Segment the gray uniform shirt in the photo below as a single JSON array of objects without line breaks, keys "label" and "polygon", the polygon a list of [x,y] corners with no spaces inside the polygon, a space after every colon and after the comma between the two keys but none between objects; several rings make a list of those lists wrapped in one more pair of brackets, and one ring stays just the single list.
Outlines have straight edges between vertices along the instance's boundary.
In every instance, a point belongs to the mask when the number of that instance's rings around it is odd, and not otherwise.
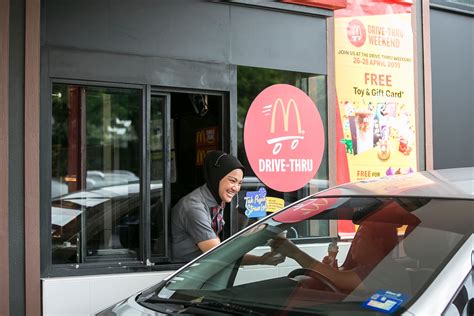
[{"label": "gray uniform shirt", "polygon": [[171,215],[171,247],[173,260],[178,261],[189,261],[203,253],[197,245],[197,243],[217,237],[211,226],[210,208],[216,206],[216,202],[208,187],[204,184],[179,200],[177,204],[172,208]]}]

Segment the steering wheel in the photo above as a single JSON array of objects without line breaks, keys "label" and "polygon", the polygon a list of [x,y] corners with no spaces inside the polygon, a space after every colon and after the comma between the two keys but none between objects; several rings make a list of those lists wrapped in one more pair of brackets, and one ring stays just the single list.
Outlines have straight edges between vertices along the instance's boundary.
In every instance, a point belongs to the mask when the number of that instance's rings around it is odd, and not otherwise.
[{"label": "steering wheel", "polygon": [[290,272],[288,275],[289,278],[293,278],[297,276],[308,276],[318,281],[319,281],[325,286],[335,293],[342,293],[333,282],[328,278],[322,274],[314,270],[310,269],[303,268],[299,268]]}]

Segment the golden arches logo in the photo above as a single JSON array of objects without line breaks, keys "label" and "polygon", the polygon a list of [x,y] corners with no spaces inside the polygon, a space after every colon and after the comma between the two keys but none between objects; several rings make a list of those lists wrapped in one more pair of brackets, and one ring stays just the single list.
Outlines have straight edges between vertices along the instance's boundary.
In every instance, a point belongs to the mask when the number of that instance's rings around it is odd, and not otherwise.
[{"label": "golden arches logo", "polygon": [[202,166],[204,163],[205,158],[208,150],[198,149],[196,155],[196,165],[198,166]]},{"label": "golden arches logo", "polygon": [[204,130],[201,130],[196,133],[196,145],[202,145],[206,143],[206,134]]},{"label": "golden arches logo", "polygon": [[276,113],[278,108],[280,108],[283,116],[283,123],[284,131],[288,133],[289,125],[289,120],[290,108],[293,108],[295,116],[299,134],[302,134],[301,120],[298,108],[296,103],[294,99],[290,99],[287,105],[285,106],[281,98],[277,98],[273,106],[272,113],[271,125],[270,129],[271,133],[275,133],[275,129]]},{"label": "golden arches logo", "polygon": [[[281,98],[277,98],[274,103],[272,107],[272,116],[270,130],[271,134],[275,133],[275,129],[276,115],[278,109],[280,108],[283,116],[283,124],[284,132],[288,133],[289,129],[289,125],[290,109],[293,109],[299,135],[304,134],[301,124],[301,119],[298,107],[294,99],[290,99],[287,105],[285,106]],[[268,144],[274,144],[272,152],[275,156],[281,151],[282,147],[282,142],[291,140],[291,149],[293,150],[299,145],[299,140],[304,138],[303,136],[291,135],[286,135],[266,140]]]},{"label": "golden arches logo", "polygon": [[350,35],[353,41],[360,41],[362,38],[362,31],[360,26],[359,25],[355,25],[352,29],[351,31],[352,31]]}]

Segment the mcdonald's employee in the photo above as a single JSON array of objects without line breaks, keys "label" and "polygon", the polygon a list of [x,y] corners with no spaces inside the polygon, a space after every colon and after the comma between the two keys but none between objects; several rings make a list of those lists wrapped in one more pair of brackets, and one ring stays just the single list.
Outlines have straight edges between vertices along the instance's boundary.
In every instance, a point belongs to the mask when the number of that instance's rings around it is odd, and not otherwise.
[{"label": "mcdonald's employee", "polygon": [[[245,169],[238,159],[231,155],[221,151],[212,151],[206,155],[203,166],[204,176],[206,183],[196,189],[179,200],[177,204],[171,210],[171,248],[173,260],[181,262],[191,260],[214,247],[220,243],[224,224],[223,214],[226,204],[231,202],[232,198],[240,191]],[[285,260],[271,251],[261,256],[245,255],[244,264],[277,264]]]}]

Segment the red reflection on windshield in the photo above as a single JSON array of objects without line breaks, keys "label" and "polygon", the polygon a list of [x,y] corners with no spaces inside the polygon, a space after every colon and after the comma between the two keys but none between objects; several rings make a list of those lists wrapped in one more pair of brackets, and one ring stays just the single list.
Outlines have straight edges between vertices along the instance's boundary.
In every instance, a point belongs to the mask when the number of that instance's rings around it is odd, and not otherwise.
[{"label": "red reflection on windshield", "polygon": [[303,221],[324,211],[330,209],[344,201],[344,199],[338,198],[318,198],[314,199],[309,199],[302,202],[287,209],[281,213],[277,214],[273,219],[279,222],[284,223],[293,223]]}]

